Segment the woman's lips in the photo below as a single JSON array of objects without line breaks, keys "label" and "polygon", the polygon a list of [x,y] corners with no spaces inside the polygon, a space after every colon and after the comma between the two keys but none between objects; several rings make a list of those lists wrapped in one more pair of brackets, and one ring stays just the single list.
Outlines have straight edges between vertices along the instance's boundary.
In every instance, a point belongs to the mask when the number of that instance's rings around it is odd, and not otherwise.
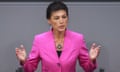
[{"label": "woman's lips", "polygon": [[59,28],[64,28],[66,26],[59,26]]}]

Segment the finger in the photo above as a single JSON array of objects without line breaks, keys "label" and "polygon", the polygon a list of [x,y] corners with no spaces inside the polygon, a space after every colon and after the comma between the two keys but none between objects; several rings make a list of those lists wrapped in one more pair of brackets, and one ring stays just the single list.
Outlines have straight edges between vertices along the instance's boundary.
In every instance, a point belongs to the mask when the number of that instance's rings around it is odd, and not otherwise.
[{"label": "finger", "polygon": [[16,54],[20,54],[22,50],[21,48],[15,48]]},{"label": "finger", "polygon": [[101,48],[103,46],[99,45],[98,44],[97,48]]},{"label": "finger", "polygon": [[99,55],[100,49],[100,47],[96,47],[96,51]]},{"label": "finger", "polygon": [[25,50],[24,46],[22,45],[20,45],[22,51]]},{"label": "finger", "polygon": [[15,51],[18,52],[19,52],[20,49],[19,48],[15,48]]},{"label": "finger", "polygon": [[16,50],[18,50],[17,46],[15,49]]},{"label": "finger", "polygon": [[100,52],[100,48],[96,48],[96,52]]},{"label": "finger", "polygon": [[19,46],[22,48],[24,48],[24,46],[22,45]]},{"label": "finger", "polygon": [[18,55],[20,52],[19,48],[15,48],[16,57],[17,55],[18,57]]},{"label": "finger", "polygon": [[100,51],[101,45],[98,45],[96,48],[97,51]]},{"label": "finger", "polygon": [[96,47],[96,43],[93,43],[91,47],[92,48],[94,49]]}]

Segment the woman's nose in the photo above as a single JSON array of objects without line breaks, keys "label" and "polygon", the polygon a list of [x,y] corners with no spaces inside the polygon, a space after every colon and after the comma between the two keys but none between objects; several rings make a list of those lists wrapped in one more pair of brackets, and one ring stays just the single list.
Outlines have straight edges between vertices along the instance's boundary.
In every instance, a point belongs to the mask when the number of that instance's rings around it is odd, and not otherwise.
[{"label": "woman's nose", "polygon": [[64,21],[61,17],[59,21],[61,25],[62,24],[63,24]]}]

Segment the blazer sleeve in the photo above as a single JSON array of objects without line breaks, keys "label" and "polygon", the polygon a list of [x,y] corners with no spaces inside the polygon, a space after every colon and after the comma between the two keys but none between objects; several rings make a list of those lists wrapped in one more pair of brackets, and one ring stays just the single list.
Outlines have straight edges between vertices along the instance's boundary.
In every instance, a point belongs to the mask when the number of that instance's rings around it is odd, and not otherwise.
[{"label": "blazer sleeve", "polygon": [[93,72],[94,70],[95,68],[96,70],[96,59],[93,63],[89,58],[89,55],[88,50],[86,46],[85,40],[82,34],[81,41],[81,47],[79,52],[79,56],[78,57],[80,66],[84,69],[85,72]]},{"label": "blazer sleeve", "polygon": [[28,58],[23,65],[24,71],[25,72],[34,72],[36,69],[40,60],[39,51],[39,45],[38,47],[39,43],[38,37],[35,36],[32,47],[31,51]]}]

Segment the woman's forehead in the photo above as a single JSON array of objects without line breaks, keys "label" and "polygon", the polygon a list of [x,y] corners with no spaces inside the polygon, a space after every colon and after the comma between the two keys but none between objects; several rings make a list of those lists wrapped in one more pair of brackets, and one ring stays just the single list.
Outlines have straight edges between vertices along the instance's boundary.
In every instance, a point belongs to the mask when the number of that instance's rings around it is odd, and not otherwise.
[{"label": "woman's forehead", "polygon": [[52,12],[51,16],[56,16],[67,15],[66,11],[64,10],[60,10]]}]

